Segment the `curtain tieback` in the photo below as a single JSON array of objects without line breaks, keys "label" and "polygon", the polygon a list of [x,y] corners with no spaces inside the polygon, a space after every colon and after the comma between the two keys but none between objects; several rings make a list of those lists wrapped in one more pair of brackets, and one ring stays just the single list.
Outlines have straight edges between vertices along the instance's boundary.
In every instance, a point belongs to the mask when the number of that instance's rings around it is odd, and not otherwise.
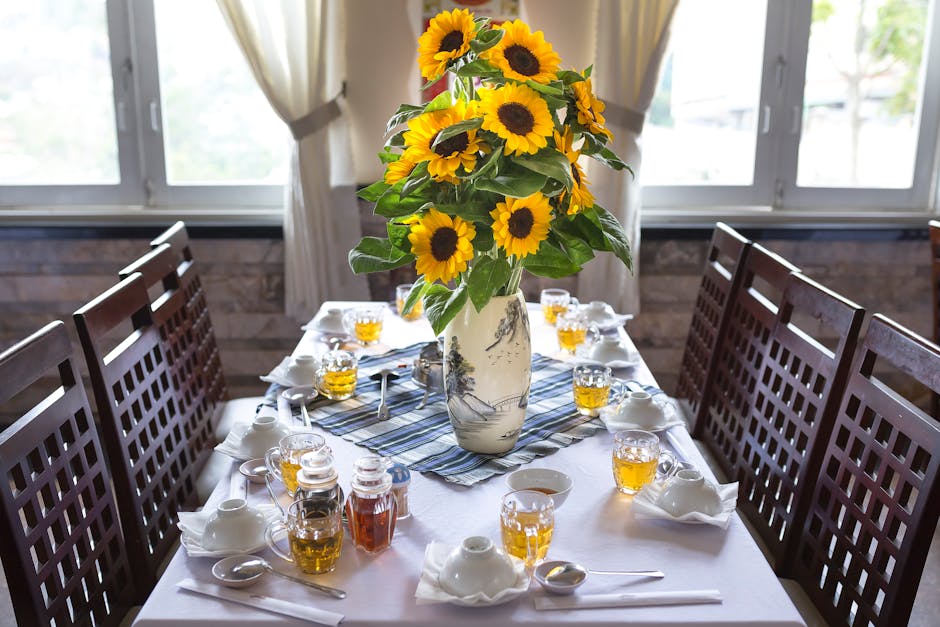
[{"label": "curtain tieback", "polygon": [[339,99],[345,95],[346,85],[344,80],[340,94],[333,99],[317,107],[309,113],[295,120],[288,123],[290,131],[295,140],[299,142],[304,138],[324,128],[333,121],[340,117],[341,113],[340,107],[338,103]]},{"label": "curtain tieback", "polygon": [[608,102],[604,111],[605,118],[608,124],[612,124],[631,131],[637,135],[641,135],[645,121],[645,114],[617,104]]}]

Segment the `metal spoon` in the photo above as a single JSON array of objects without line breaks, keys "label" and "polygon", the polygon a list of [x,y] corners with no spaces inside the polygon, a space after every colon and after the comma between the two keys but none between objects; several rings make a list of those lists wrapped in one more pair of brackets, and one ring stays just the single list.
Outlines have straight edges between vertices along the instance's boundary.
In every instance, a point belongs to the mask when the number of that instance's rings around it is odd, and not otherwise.
[{"label": "metal spoon", "polygon": [[287,579],[304,585],[339,599],[344,599],[348,595],[345,591],[309,581],[283,573],[274,569],[266,560],[250,555],[246,555],[244,561],[228,563],[229,569],[222,573],[223,580],[228,577],[234,580],[240,580],[251,579],[266,571]]},{"label": "metal spoon", "polygon": [[634,571],[614,571],[594,570],[588,569],[576,563],[570,562],[563,562],[552,568],[545,574],[544,579],[549,582],[554,584],[575,585],[579,584],[587,578],[588,573],[604,575],[619,575],[661,578],[665,576],[663,572],[656,570]]}]

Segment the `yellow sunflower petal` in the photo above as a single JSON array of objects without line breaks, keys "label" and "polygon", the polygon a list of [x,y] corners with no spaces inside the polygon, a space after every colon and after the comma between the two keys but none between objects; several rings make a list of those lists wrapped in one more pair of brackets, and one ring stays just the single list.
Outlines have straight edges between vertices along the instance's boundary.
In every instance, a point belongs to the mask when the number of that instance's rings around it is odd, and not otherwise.
[{"label": "yellow sunflower petal", "polygon": [[606,135],[609,139],[613,139],[612,133],[604,127],[606,121],[603,115],[606,106],[602,101],[595,97],[592,90],[591,79],[587,79],[572,84],[578,113],[578,122],[586,127],[592,132]]},{"label": "yellow sunflower petal", "polygon": [[446,283],[465,270],[474,253],[471,242],[476,235],[474,226],[458,217],[453,217],[432,208],[419,221],[411,226],[408,238],[412,248],[412,252],[416,257],[416,268],[419,274],[425,275],[425,280],[429,283],[439,280]]},{"label": "yellow sunflower petal", "polygon": [[551,136],[554,128],[551,116],[546,103],[535,91],[525,85],[507,84],[497,89],[482,89],[477,92],[480,98],[479,109],[483,116],[482,128],[495,133],[506,142],[506,154],[533,154],[547,145],[547,138]]},{"label": "yellow sunflower petal", "polygon": [[537,192],[525,198],[506,198],[504,202],[497,203],[496,208],[489,213],[494,220],[493,229],[495,242],[509,254],[520,258],[537,252],[541,242],[547,238],[552,215],[549,199]]},{"label": "yellow sunflower petal", "polygon": [[447,63],[467,53],[475,31],[474,16],[468,9],[457,9],[442,12],[430,20],[427,30],[418,39],[419,66],[422,76],[428,80],[433,80],[443,74],[447,67]]}]

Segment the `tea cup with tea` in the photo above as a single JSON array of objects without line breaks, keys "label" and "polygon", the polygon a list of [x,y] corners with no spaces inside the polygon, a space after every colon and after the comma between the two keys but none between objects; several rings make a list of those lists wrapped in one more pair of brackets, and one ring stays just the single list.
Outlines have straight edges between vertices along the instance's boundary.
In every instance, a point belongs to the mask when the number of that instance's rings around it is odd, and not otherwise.
[{"label": "tea cup with tea", "polygon": [[347,332],[352,335],[360,342],[365,345],[375,344],[379,341],[382,333],[384,316],[386,310],[386,306],[371,306],[369,307],[358,307],[347,311],[344,315],[344,322]]},{"label": "tea cup with tea", "polygon": [[500,514],[500,524],[503,547],[508,554],[524,560],[528,569],[545,559],[549,549],[554,529],[554,503],[550,496],[542,492],[530,490],[518,490],[506,494],[502,500]]},{"label": "tea cup with tea", "polygon": [[625,382],[613,377],[611,367],[595,365],[581,365],[574,368],[572,372],[572,391],[575,405],[579,413],[588,416],[597,416],[599,409],[608,405],[617,403],[629,392]]},{"label": "tea cup with tea", "polygon": [[554,325],[559,314],[566,312],[573,299],[567,290],[555,288],[549,288],[541,290],[540,299],[540,303],[545,320],[547,324]]},{"label": "tea cup with tea", "polygon": [[509,473],[506,478],[506,484],[512,490],[528,490],[541,492],[550,496],[556,510],[564,503],[570,493],[573,483],[570,476],[560,471],[548,468],[522,468]]},{"label": "tea cup with tea", "polygon": [[[322,498],[296,500],[288,507],[286,519],[272,522],[266,529],[265,538],[269,546],[277,556],[296,565],[301,571],[311,574],[320,574],[330,572],[334,569],[341,553],[343,541],[342,508],[336,500]],[[276,537],[286,532],[289,551],[284,551],[278,544]]]},{"label": "tea cup with tea", "polygon": [[579,346],[587,342],[592,344],[600,338],[601,332],[596,324],[589,322],[585,314],[579,310],[577,306],[570,306],[564,313],[558,314],[555,324],[559,347],[564,351],[570,354],[574,354]]},{"label": "tea cup with tea", "polygon": [[332,400],[344,400],[352,397],[356,389],[358,374],[358,358],[352,353],[342,350],[330,350],[321,357],[319,369],[317,371],[317,389],[319,393]]},{"label": "tea cup with tea", "polygon": [[289,494],[293,496],[297,489],[297,473],[300,469],[300,459],[304,454],[321,450],[325,445],[325,439],[322,435],[314,433],[298,433],[285,436],[279,440],[278,445],[268,450],[264,457],[265,465],[270,473],[284,484]]},{"label": "tea cup with tea", "polygon": [[612,469],[617,490],[625,494],[636,494],[646,485],[657,479],[664,480],[675,474],[681,466],[677,458],[669,452],[662,449],[658,435],[641,430],[618,431],[614,436],[614,446],[612,454]]}]

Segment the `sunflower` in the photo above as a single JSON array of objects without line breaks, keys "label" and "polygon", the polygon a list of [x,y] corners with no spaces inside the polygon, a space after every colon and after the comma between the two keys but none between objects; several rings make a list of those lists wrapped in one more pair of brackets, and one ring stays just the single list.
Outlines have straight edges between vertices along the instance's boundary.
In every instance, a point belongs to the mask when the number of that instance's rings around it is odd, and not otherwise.
[{"label": "sunflower", "polygon": [[432,146],[439,132],[459,122],[463,121],[476,112],[475,106],[468,107],[464,101],[458,100],[454,106],[444,110],[425,113],[407,122],[409,130],[404,133],[404,141],[407,148],[406,152],[415,162],[428,161],[428,171],[437,182],[457,182],[455,175],[461,164],[466,172],[472,171],[475,166],[482,142],[477,136],[477,130],[466,131],[445,140],[435,147]]},{"label": "sunflower", "polygon": [[591,80],[588,78],[583,81],[576,82],[572,84],[576,100],[576,105],[578,113],[578,122],[586,127],[593,133],[600,133],[606,135],[609,139],[613,139],[611,132],[604,127],[605,119],[603,115],[606,105],[593,95]]},{"label": "sunflower", "polygon": [[461,56],[468,52],[470,42],[473,38],[475,30],[473,15],[466,9],[456,9],[449,12],[443,11],[430,20],[427,30],[418,38],[419,66],[422,76],[429,81],[437,78],[445,71],[448,62]]},{"label": "sunflower", "polygon": [[417,273],[424,275],[426,282],[431,283],[438,279],[445,283],[451,280],[467,268],[467,263],[473,258],[474,252],[471,242],[476,234],[474,225],[457,217],[452,217],[431,207],[430,211],[411,226],[408,238],[411,243],[412,253],[417,257],[416,264]]},{"label": "sunflower", "polygon": [[407,152],[397,160],[388,164],[384,176],[384,183],[392,185],[405,178],[411,173],[417,163],[410,158]]},{"label": "sunflower", "polygon": [[501,138],[506,140],[506,154],[533,154],[547,145],[547,139],[553,132],[553,122],[546,103],[532,88],[519,84],[507,84],[497,89],[481,89],[477,92],[480,98],[479,110],[483,115],[482,128],[495,133]]},{"label": "sunflower", "polygon": [[531,80],[545,85],[555,79],[561,61],[559,55],[554,52],[552,47],[545,39],[542,31],[531,32],[527,24],[518,19],[511,22],[503,23],[500,27],[504,32],[503,37],[497,45],[482,54],[483,58],[495,65],[500,69],[505,77],[523,82]]},{"label": "sunflower", "polygon": [[[584,172],[578,162],[581,152],[573,149],[573,134],[569,126],[565,126],[562,133],[554,132],[555,147],[566,156],[569,162],[573,185],[570,191],[571,196],[566,214],[571,215],[578,213],[583,209],[593,206],[594,198],[587,186],[588,182]],[[564,201],[568,191],[563,189],[559,197],[559,202]]]},{"label": "sunflower", "polygon": [[493,229],[495,242],[506,251],[507,255],[515,255],[520,258],[538,251],[540,242],[547,238],[552,217],[549,200],[538,191],[524,199],[506,197],[504,202],[497,203],[496,207],[490,214],[494,221]]}]

